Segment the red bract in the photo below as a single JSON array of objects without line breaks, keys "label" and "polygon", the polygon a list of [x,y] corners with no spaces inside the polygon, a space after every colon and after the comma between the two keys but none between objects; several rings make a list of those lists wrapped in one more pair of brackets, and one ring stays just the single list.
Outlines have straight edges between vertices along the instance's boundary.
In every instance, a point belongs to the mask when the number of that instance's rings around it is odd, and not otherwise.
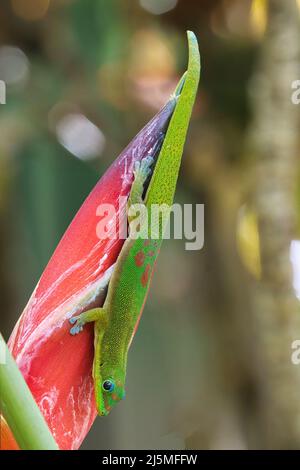
[{"label": "red bract", "polygon": [[[104,292],[101,287],[119,253],[124,241],[116,236],[112,238],[99,239],[95,231],[100,219],[97,215],[97,207],[101,204],[113,204],[116,210],[116,214],[111,222],[118,225],[118,220],[125,220],[125,207],[124,198],[128,196],[132,180],[134,162],[141,159],[150,152],[167,126],[173,110],[173,106],[170,101],[143,129],[111,166],[90,194],[70,225],[54,253],[13,332],[9,341],[9,347],[39,407],[43,414],[56,441],[61,449],[77,449],[87,434],[96,416],[92,375],[91,374],[93,355],[93,325],[87,325],[82,333],[74,337],[69,334],[70,326],[68,319],[73,315],[96,305],[102,305]],[[119,196],[123,196],[123,203],[119,205]]]}]

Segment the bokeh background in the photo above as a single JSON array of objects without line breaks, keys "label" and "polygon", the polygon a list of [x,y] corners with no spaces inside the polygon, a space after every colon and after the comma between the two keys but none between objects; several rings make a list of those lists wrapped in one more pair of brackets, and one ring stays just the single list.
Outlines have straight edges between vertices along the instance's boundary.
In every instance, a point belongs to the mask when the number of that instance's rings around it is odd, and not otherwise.
[{"label": "bokeh background", "polygon": [[158,263],[147,305],[129,356],[126,400],[105,419],[97,419],[82,447],[86,449],[277,448],[300,447],[300,367],[291,363],[292,342],[300,337],[299,284],[300,257],[299,252],[299,126],[300,106],[291,103],[292,82],[300,78],[300,1],[291,0],[2,0],[0,8],[0,79],[7,83],[7,103],[0,106],[0,285],[1,329],[7,339],[58,242],[81,204],[100,176],[124,147],[165,102],[186,66],[187,54],[185,30],[193,30],[198,36],[202,58],[202,79],[191,125],[176,197],[178,203],[205,203],[205,245],[201,251],[185,251],[184,240],[165,241]]}]

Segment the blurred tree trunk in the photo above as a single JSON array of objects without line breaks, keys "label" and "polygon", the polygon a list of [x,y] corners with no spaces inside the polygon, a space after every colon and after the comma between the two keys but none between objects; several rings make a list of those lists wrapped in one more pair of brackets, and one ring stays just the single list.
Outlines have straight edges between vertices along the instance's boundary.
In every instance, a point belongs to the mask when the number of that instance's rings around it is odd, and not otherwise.
[{"label": "blurred tree trunk", "polygon": [[260,62],[253,78],[252,89],[253,121],[250,136],[251,144],[256,156],[256,186],[254,190],[254,202],[259,224],[262,278],[254,293],[257,328],[259,343],[259,354],[260,414],[261,423],[257,423],[262,431],[262,446],[269,448],[300,448],[300,368],[291,363],[291,345],[294,339],[300,338],[300,309],[292,285],[292,270],[290,260],[290,244],[293,237],[296,223],[295,188],[296,183],[298,124],[299,110],[291,101],[291,84],[298,77],[300,61],[300,35],[299,12],[295,1],[269,0],[269,21],[268,28],[261,52]]}]

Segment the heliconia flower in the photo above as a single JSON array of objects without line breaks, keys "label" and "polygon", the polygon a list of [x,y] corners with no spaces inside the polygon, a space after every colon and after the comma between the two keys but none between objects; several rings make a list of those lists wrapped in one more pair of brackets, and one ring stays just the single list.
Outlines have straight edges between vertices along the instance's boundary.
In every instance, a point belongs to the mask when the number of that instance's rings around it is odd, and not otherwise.
[{"label": "heliconia flower", "polygon": [[[132,182],[134,163],[149,154],[159,141],[166,130],[174,108],[174,102],[170,101],[144,128],[114,162],[92,191],[73,220],[52,256],[35,289],[9,340],[9,347],[60,449],[78,449],[89,430],[96,416],[92,373],[93,351],[93,324],[86,325],[82,333],[76,336],[70,336],[70,325],[68,319],[74,314],[103,303],[105,292],[104,286],[108,280],[124,240],[119,238],[117,234],[100,239],[97,235],[97,225],[100,219],[96,208],[103,204],[112,204],[116,211],[107,225],[118,228],[121,221],[126,221],[125,206]],[[6,423],[2,421],[1,436],[9,436]],[[15,448],[13,442],[6,438],[7,445]]]}]

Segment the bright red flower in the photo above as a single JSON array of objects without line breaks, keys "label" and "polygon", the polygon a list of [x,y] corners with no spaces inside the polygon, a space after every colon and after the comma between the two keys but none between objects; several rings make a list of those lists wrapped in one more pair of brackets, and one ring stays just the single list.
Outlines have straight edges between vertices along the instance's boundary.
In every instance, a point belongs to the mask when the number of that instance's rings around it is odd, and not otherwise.
[{"label": "bright red flower", "polygon": [[[100,287],[109,269],[116,260],[124,241],[116,237],[103,239],[97,238],[96,229],[99,219],[97,208],[100,204],[109,203],[115,206],[116,214],[112,223],[118,223],[119,215],[125,221],[125,204],[119,205],[119,196],[127,197],[131,186],[134,162],[141,159],[151,151],[166,128],[173,111],[172,103],[168,103],[145,127],[129,145],[106,172],[86,200],[70,225],[49,262],[9,340],[9,347],[38,405],[44,416],[55,439],[61,449],[78,449],[96,417],[93,383],[91,372],[93,357],[93,325],[87,325],[82,333],[74,337],[70,335],[68,318],[72,315],[95,305],[102,305],[103,297]],[[7,425],[2,425],[3,433]]]}]

